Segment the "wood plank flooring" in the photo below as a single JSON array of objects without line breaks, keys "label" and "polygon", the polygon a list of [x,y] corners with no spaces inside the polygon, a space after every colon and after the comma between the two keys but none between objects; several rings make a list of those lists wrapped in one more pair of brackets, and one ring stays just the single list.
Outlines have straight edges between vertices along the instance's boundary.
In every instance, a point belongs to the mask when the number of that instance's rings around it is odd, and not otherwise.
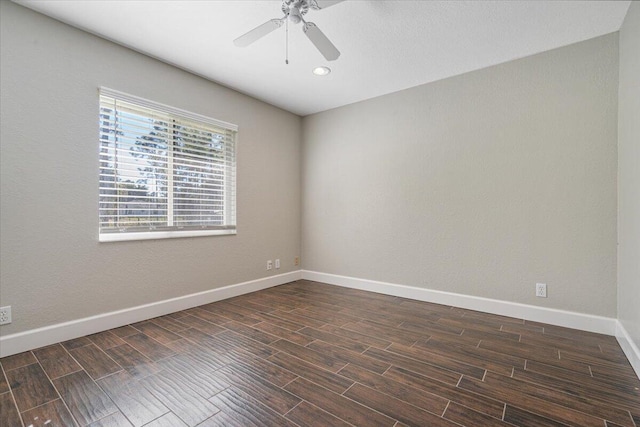
[{"label": "wood plank flooring", "polygon": [[435,426],[513,426],[640,427],[640,383],[614,337],[306,281],[295,282],[0,359],[0,425],[4,427],[67,426],[168,426],[364,426],[368,427]]}]

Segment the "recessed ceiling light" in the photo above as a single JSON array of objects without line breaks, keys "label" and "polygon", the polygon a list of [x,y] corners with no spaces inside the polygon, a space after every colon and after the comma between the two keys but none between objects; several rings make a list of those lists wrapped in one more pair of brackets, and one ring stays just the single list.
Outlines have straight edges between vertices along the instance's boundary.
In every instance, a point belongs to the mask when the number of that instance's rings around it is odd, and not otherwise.
[{"label": "recessed ceiling light", "polygon": [[331,71],[331,69],[325,66],[320,66],[313,69],[313,74],[320,76],[324,76],[329,74]]}]

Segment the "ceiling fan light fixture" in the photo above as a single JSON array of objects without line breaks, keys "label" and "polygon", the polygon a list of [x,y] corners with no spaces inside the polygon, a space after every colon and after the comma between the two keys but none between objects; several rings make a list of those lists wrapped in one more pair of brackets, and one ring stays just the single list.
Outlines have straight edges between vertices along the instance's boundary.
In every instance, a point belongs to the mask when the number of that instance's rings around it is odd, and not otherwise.
[{"label": "ceiling fan light fixture", "polygon": [[292,6],[289,10],[287,16],[288,14],[288,19],[294,24],[299,24],[302,20],[302,14],[298,8],[294,6]]},{"label": "ceiling fan light fixture", "polygon": [[321,66],[314,68],[312,71],[314,75],[321,76],[325,76],[331,73],[331,69],[325,66]]}]

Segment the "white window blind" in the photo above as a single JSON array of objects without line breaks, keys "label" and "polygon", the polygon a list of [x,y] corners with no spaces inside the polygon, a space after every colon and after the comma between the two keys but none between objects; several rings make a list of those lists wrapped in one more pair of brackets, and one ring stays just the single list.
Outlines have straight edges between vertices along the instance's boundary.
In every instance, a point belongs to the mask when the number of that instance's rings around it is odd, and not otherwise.
[{"label": "white window blind", "polygon": [[99,241],[128,240],[218,234],[234,234],[236,227],[236,142],[237,126],[105,88],[100,88],[99,135],[100,182],[99,189]]}]

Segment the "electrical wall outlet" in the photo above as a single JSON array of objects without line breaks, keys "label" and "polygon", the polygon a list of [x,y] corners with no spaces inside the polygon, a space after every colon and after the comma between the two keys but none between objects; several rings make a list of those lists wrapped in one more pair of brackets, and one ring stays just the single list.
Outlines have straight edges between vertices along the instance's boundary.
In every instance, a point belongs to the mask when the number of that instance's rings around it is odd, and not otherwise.
[{"label": "electrical wall outlet", "polygon": [[275,262],[275,267],[276,269],[280,269],[280,259],[276,259]]},{"label": "electrical wall outlet", "polygon": [[0,307],[0,325],[3,325],[8,324],[12,322],[11,307],[12,306],[7,306],[3,307]]},{"label": "electrical wall outlet", "polygon": [[294,259],[294,265],[297,266],[298,266],[300,262],[299,257],[296,256]]},{"label": "electrical wall outlet", "polygon": [[543,283],[536,283],[536,297],[540,297],[545,298],[547,297],[547,285]]},{"label": "electrical wall outlet", "polygon": [[268,260],[267,262],[266,269],[268,270],[272,270],[273,268],[273,262],[272,260]]}]

